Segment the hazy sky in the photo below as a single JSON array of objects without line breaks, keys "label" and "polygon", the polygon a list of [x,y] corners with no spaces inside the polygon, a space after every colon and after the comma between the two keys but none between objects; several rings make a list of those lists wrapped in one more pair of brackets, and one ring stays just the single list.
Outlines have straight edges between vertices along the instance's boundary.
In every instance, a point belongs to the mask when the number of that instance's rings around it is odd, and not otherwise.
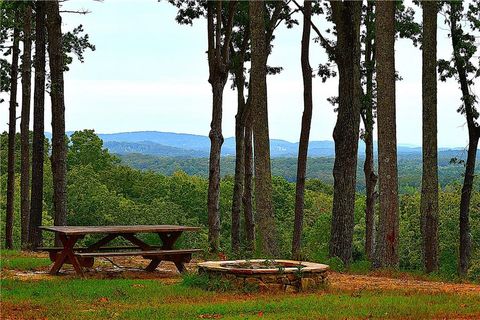
[{"label": "hazy sky", "polygon": [[[101,133],[149,130],[178,132],[208,135],[211,115],[211,88],[208,81],[206,21],[196,20],[193,26],[178,25],[175,20],[176,9],[166,1],[146,0],[127,1],[107,0],[103,2],[72,0],[65,3],[64,7],[70,9],[87,9],[91,11],[87,16],[63,13],[63,30],[71,30],[81,23],[98,50],[85,53],[85,64],[75,62],[65,76],[66,114],[66,130],[92,128]],[[281,66],[285,69],[280,75],[270,76],[268,82],[270,137],[293,141],[298,141],[303,104],[303,91],[300,63],[301,24],[292,29],[280,26],[276,32],[273,51],[268,62],[270,66]],[[404,81],[397,82],[397,128],[398,142],[404,144],[421,145],[421,51],[408,40],[399,40],[396,44],[396,67]],[[455,112],[460,102],[460,92],[456,82],[438,83],[439,146],[453,146],[464,147],[467,143],[467,130],[464,117]],[[314,79],[314,113],[312,123],[311,140],[331,140],[336,116],[326,98],[337,95],[338,78],[323,83],[318,79]],[[234,135],[234,116],[236,112],[236,94],[227,82],[224,94],[224,107],[223,130],[225,138]],[[439,17],[438,58],[448,58],[451,53],[451,45],[443,18]],[[324,50],[312,41],[310,53],[312,68],[327,60]],[[0,130],[7,130],[8,106],[5,102],[0,109]],[[46,131],[50,131],[50,103],[47,95]],[[317,24],[323,28],[324,23],[318,19]],[[478,91],[478,85],[472,89]]]}]

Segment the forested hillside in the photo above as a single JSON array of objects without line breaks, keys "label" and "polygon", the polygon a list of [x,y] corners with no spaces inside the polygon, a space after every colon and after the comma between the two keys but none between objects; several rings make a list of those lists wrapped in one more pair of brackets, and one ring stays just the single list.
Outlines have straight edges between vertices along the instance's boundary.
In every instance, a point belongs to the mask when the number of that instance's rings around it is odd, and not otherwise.
[{"label": "forested hillside", "polygon": [[[179,159],[155,158],[166,173],[135,169],[122,163],[105,149],[101,140],[91,131],[75,132],[69,143],[67,159],[68,225],[159,224],[181,224],[202,226],[202,232],[198,234],[186,234],[183,245],[207,248],[207,225],[206,202],[208,180],[200,174],[207,163],[207,159]],[[340,260],[328,259],[333,188],[330,182],[317,177],[306,181],[305,206],[305,230],[303,234],[302,251],[306,259],[340,265]],[[446,178],[440,194],[440,218],[442,222],[439,229],[440,261],[440,275],[451,278],[455,277],[458,245],[458,209],[461,185]],[[418,187],[411,187],[400,198],[400,267],[405,270],[422,270],[422,258],[420,242],[420,193]],[[274,162],[273,195],[275,218],[279,233],[279,246],[283,257],[289,257],[294,218],[295,184],[278,175],[278,167],[291,175],[295,172],[295,162],[291,159],[278,159]],[[221,179],[220,211],[221,215],[221,251],[232,257],[230,237],[233,177],[227,176]],[[470,275],[472,279],[480,275],[480,190],[477,180],[472,199],[471,213],[473,254]],[[355,225],[353,258],[355,263],[368,263],[364,254],[365,219],[365,195],[358,192],[355,202]],[[49,225],[53,222],[51,169],[48,157],[45,157],[44,225]],[[2,192],[0,206],[4,220],[6,201],[6,145],[7,133],[1,135],[0,163]],[[331,169],[332,159],[310,159],[312,167],[326,174]],[[14,244],[20,245],[20,218],[15,215]],[[412,171],[411,177],[420,178],[412,172],[419,169],[415,167],[401,169],[405,172]],[[234,161],[227,157],[222,164],[226,167]],[[19,134],[17,136],[16,153],[20,152]],[[15,204],[19,204],[20,194],[16,191]],[[459,166],[457,175],[451,171],[456,180],[461,175]],[[199,170],[185,173],[178,164],[186,170]],[[20,160],[17,156],[16,166],[20,167]],[[84,241],[88,243],[94,239],[87,237]],[[46,245],[54,239],[46,238]],[[413,160],[407,163],[414,164]]]},{"label": "forested hillside", "polygon": [[[142,170],[150,170],[167,175],[171,175],[176,171],[183,171],[190,175],[197,175],[203,177],[208,176],[208,158],[178,157],[163,157],[133,153],[128,154],[117,155],[125,165]],[[401,193],[408,193],[418,191],[421,185],[421,181],[422,163],[421,154],[400,154],[398,164],[399,172],[399,184]],[[464,168],[462,164],[456,163],[452,163],[452,158],[459,157],[461,160],[462,154],[460,151],[439,151],[439,183],[442,188],[446,186],[462,182]],[[334,159],[330,157],[313,157],[308,159],[307,174],[307,178],[312,179],[319,179],[323,182],[329,184],[333,183],[332,171],[333,167]],[[290,157],[278,157],[272,159],[272,175],[285,178],[288,182],[294,182],[296,178],[296,173],[297,159]],[[221,172],[222,176],[230,176],[234,175],[235,157],[223,157],[221,160],[222,170]],[[365,192],[365,179],[362,173],[363,157],[360,155],[360,160],[357,166],[357,192]]]}]

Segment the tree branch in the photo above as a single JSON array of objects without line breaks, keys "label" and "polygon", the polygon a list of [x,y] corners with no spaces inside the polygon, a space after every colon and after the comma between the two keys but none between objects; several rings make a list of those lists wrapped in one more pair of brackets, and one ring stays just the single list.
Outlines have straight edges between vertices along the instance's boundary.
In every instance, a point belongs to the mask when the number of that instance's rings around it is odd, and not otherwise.
[{"label": "tree branch", "polygon": [[[312,28],[317,34],[319,36],[320,42],[322,46],[330,57],[334,57],[335,55],[335,46],[332,46],[329,41],[325,38],[323,36],[320,31],[316,26],[310,18],[310,23]],[[303,13],[303,7],[300,6],[296,0],[292,0],[301,12]]]},{"label": "tree branch", "polygon": [[84,10],[61,10],[58,12],[63,13],[72,13],[84,15],[91,13],[92,12],[86,9],[82,9]]},{"label": "tree branch", "polygon": [[277,21],[279,18],[281,11],[282,10],[284,5],[285,5],[283,1],[277,1],[276,4],[275,8],[268,25],[266,35],[266,44],[268,44],[269,45],[272,39],[273,33],[277,25]]},{"label": "tree branch", "polygon": [[223,48],[223,54],[224,64],[226,65],[229,59],[228,58],[228,50],[231,40],[233,25],[234,15],[236,6],[238,2],[239,1],[231,1],[230,3],[229,1],[229,6],[228,19],[225,28],[226,31]]}]

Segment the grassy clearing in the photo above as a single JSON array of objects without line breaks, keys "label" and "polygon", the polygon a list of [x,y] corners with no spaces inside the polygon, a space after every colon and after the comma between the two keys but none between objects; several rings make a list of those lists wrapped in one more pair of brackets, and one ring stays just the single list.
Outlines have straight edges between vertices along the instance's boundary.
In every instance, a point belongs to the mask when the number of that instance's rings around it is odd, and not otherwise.
[{"label": "grassy clearing", "polygon": [[101,319],[115,318],[120,319],[189,319],[212,316],[220,316],[227,319],[245,319],[258,317],[259,314],[268,319],[300,319],[323,318],[335,319],[354,318],[409,318],[416,319],[438,317],[469,316],[480,315],[479,297],[441,294],[432,295],[395,292],[368,292],[360,293],[324,291],[312,294],[298,294],[294,295],[282,294],[270,295],[209,292],[179,284],[173,285],[166,285],[157,280],[131,280],[125,279],[103,280],[61,279],[43,280],[34,282],[5,279],[1,281],[2,288],[1,299],[15,305],[24,305],[20,311],[26,315],[34,309],[36,316],[54,319],[71,319],[78,318]]},{"label": "grassy clearing", "polygon": [[[229,290],[224,283],[206,283],[202,277],[188,275],[182,283],[171,285],[164,283],[162,279],[82,279],[67,277],[55,277],[34,280],[0,279],[0,297],[2,314],[14,318],[35,319],[39,318],[58,319],[187,319],[210,318],[235,319],[254,319],[260,317],[268,319],[383,319],[387,318],[396,319],[467,318],[476,319],[480,318],[480,296],[472,294],[463,295],[452,293],[431,294],[394,290],[383,291],[375,289],[361,290],[356,291],[330,288],[315,293],[303,294],[276,294],[242,293]],[[43,264],[49,264],[48,259],[14,251],[1,251],[2,269],[34,269]],[[203,287],[217,291],[206,291]],[[362,269],[366,266],[359,266],[355,269]]]},{"label": "grassy clearing", "polygon": [[31,270],[44,267],[49,266],[51,263],[50,259],[36,256],[35,254],[23,253],[16,250],[0,250],[0,270],[17,270],[22,271]]}]

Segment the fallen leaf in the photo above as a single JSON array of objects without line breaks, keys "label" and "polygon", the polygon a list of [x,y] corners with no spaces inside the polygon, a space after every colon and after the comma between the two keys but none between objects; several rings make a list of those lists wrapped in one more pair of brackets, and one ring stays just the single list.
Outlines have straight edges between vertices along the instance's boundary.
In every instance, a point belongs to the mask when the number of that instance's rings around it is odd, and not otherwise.
[{"label": "fallen leaf", "polygon": [[102,297],[97,301],[100,302],[104,303],[109,301],[110,300],[106,297]]},{"label": "fallen leaf", "polygon": [[222,315],[218,314],[202,314],[204,315],[200,315],[199,318],[204,319],[218,319],[222,318]]}]

